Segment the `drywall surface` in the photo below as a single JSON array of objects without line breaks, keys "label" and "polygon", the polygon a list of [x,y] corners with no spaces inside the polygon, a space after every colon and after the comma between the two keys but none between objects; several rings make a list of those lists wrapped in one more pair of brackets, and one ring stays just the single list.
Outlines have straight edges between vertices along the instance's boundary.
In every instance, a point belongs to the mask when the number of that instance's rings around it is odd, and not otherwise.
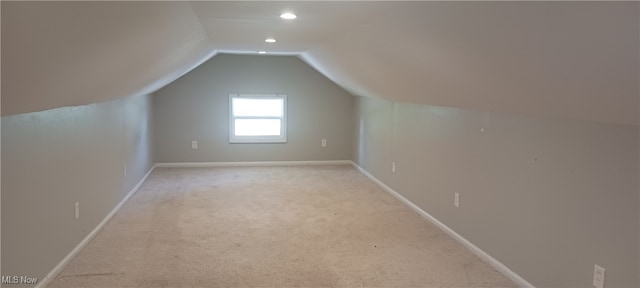
[{"label": "drywall surface", "polygon": [[639,124],[639,94],[640,6],[639,2],[535,1],[388,1],[383,13],[368,18],[368,22],[347,25],[303,54],[304,59],[328,77],[354,95],[432,105],[517,113],[546,117],[550,116],[618,124]]},{"label": "drywall surface", "polygon": [[[152,128],[150,96],[144,95],[83,106],[59,108],[45,111],[2,117],[2,221],[2,276],[34,276],[41,280],[76,246],[82,241],[143,177],[153,165],[151,139]],[[79,218],[75,219],[74,205],[77,201],[81,204]],[[127,165],[127,175],[123,174]]]},{"label": "drywall surface", "polygon": [[207,35],[188,3],[179,1],[2,1],[2,75],[4,82],[2,89],[2,115],[4,116],[62,107],[96,103],[123,97],[148,94],[171,82],[193,68],[212,55],[213,51]]},{"label": "drywall surface", "polygon": [[[358,128],[354,161],[399,193],[432,215],[537,287],[591,287],[594,264],[606,267],[606,287],[638,287],[639,253],[638,130],[637,126],[602,124],[555,118],[541,118],[510,114],[412,104],[357,97],[355,122]],[[454,193],[460,193],[460,208],[454,208]],[[391,173],[391,162],[396,162],[396,173]]]},{"label": "drywall surface", "polygon": [[[353,124],[352,126],[353,97],[320,74],[296,57],[288,56],[259,56],[219,54],[191,72],[155,93],[153,97],[156,158],[158,162],[218,162],[241,161],[279,161],[344,160],[351,159]],[[287,144],[229,144],[229,97],[231,93],[287,94]],[[194,150],[191,146],[192,141],[198,141],[198,149]],[[327,147],[321,147],[321,139],[327,139]]]}]

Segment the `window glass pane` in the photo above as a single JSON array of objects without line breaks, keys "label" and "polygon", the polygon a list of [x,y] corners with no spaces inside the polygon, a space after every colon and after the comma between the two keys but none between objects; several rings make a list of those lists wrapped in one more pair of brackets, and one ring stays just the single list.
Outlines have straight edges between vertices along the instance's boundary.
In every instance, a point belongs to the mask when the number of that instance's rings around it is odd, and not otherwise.
[{"label": "window glass pane", "polygon": [[233,104],[233,116],[258,116],[279,117],[283,116],[283,99],[260,99],[238,98],[232,98]]},{"label": "window glass pane", "polygon": [[235,119],[235,136],[277,136],[281,135],[281,119]]}]

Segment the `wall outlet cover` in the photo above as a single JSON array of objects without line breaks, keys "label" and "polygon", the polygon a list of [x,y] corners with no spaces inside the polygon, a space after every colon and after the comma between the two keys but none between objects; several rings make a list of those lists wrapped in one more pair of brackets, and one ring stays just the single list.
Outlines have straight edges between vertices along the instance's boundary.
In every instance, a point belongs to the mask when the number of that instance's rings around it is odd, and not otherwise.
[{"label": "wall outlet cover", "polygon": [[75,218],[76,219],[80,218],[79,217],[79,202],[77,202],[74,204]]},{"label": "wall outlet cover", "polygon": [[596,288],[604,288],[605,274],[605,269],[602,267],[596,264],[594,267],[593,282],[593,286]]}]

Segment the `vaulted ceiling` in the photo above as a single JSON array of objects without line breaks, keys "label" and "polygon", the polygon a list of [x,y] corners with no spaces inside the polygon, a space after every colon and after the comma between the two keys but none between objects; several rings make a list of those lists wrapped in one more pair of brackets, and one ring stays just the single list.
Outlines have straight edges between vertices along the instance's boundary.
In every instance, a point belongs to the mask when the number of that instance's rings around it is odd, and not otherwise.
[{"label": "vaulted ceiling", "polygon": [[[640,3],[635,2],[250,2],[13,2],[1,1],[2,43],[2,116],[66,106],[87,104],[131,95],[154,92],[218,53],[258,53],[296,55],[354,95],[428,104],[576,119],[596,122],[639,125],[640,102]],[[298,19],[286,21],[278,16],[284,11],[296,12]],[[274,37],[277,43],[264,43],[266,37]]]}]

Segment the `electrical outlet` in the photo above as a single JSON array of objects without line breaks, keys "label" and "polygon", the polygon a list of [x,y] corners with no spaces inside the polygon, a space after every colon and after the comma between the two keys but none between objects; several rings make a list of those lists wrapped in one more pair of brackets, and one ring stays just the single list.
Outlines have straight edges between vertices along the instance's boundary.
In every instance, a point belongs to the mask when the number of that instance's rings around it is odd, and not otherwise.
[{"label": "electrical outlet", "polygon": [[460,197],[459,193],[455,192],[454,195],[454,206],[457,208],[459,208],[460,201]]},{"label": "electrical outlet", "polygon": [[77,202],[74,204],[75,218],[76,219],[80,218],[79,217],[80,210],[79,209],[79,202]]},{"label": "electrical outlet", "polygon": [[321,146],[323,147],[327,147],[327,139],[322,139],[321,142]]},{"label": "electrical outlet", "polygon": [[392,173],[395,173],[396,171],[396,163],[394,162],[392,162],[392,168],[391,166]]},{"label": "electrical outlet", "polygon": [[596,264],[594,267],[593,284],[594,288],[604,288],[605,276],[605,269]]},{"label": "electrical outlet", "polygon": [[192,149],[198,149],[198,142],[194,140],[193,142],[192,140]]}]

